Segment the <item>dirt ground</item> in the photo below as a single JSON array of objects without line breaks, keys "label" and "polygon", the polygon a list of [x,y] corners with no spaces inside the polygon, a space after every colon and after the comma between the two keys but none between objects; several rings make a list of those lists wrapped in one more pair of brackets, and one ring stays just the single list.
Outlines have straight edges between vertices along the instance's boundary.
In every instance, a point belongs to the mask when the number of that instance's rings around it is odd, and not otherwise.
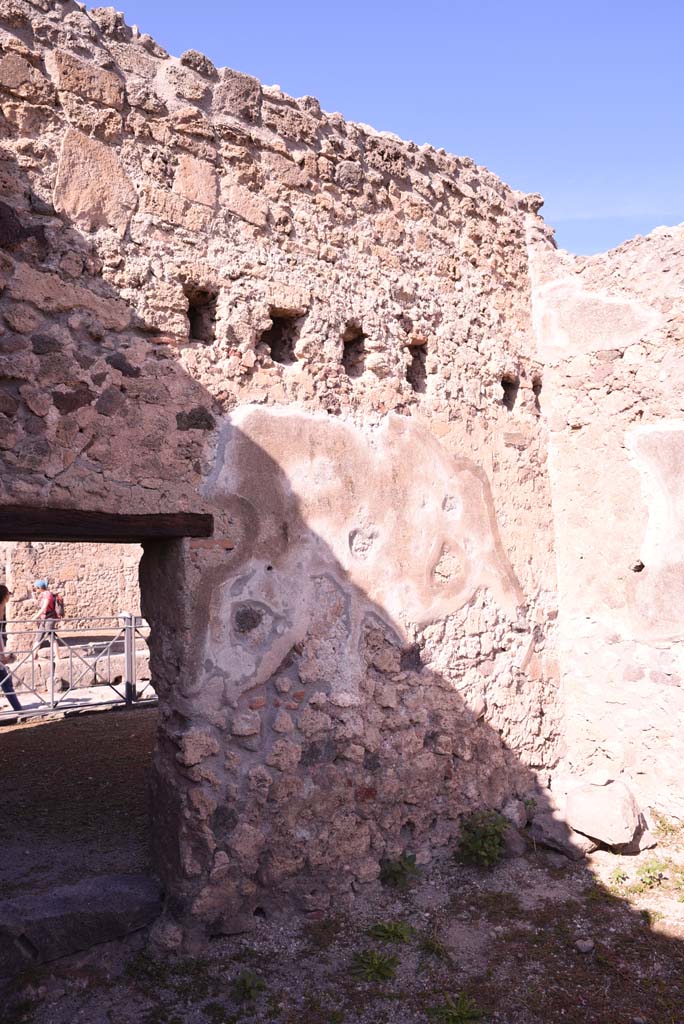
[{"label": "dirt ground", "polygon": [[0,849],[0,890],[6,896],[78,881],[84,876],[118,872],[143,872],[150,869],[148,846],[149,825],[148,780],[157,723],[157,708],[92,712],[49,721],[42,719],[0,728]]},{"label": "dirt ground", "polygon": [[582,864],[563,863],[531,845],[527,854],[489,869],[467,867],[453,859],[415,875],[399,871],[394,884],[377,884],[360,894],[353,907],[304,920],[255,920],[255,930],[241,937],[215,939],[202,958],[153,958],[146,950],[146,936],[142,933],[43,968],[15,982],[2,1022],[16,1024],[405,1024],[467,1024],[473,1020],[499,1024],[684,1024],[684,830],[677,823],[659,822],[659,848],[630,858],[599,851]]}]

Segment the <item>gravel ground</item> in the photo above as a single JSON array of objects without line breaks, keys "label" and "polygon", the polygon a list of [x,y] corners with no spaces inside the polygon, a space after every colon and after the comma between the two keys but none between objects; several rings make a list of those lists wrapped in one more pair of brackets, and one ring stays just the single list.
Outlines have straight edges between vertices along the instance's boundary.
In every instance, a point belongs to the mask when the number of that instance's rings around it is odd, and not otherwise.
[{"label": "gravel ground", "polygon": [[[530,847],[527,854],[484,871],[451,860],[402,879],[406,887],[376,884],[359,893],[354,906],[306,919],[256,920],[254,932],[238,937],[214,939],[203,957],[154,959],[147,951],[147,934],[140,933],[43,967],[12,981],[0,1002],[0,1024],[426,1024],[464,1024],[478,1020],[502,1024],[684,1024],[684,827],[660,820],[658,848],[635,857],[618,857],[601,850],[577,866]],[[147,773],[154,745],[156,710],[139,708],[1,729],[0,734],[0,838],[3,850],[0,879],[3,892],[34,891],[113,870],[147,871]]]},{"label": "gravel ground", "polygon": [[6,895],[39,890],[80,880],[83,876],[123,871],[134,873],[149,870],[148,835],[148,774],[155,743],[157,708],[90,712],[56,720],[36,719],[28,723],[0,728],[0,849],[0,890]]},{"label": "gravel ground", "polygon": [[155,959],[146,952],[144,933],[52,965],[12,985],[16,1002],[2,1019],[13,1024],[379,1024],[464,1024],[475,1020],[511,1024],[684,1024],[684,859],[678,830],[672,829],[658,849],[631,859],[599,851],[588,862],[558,867],[537,849],[486,871],[449,861],[407,881],[407,889],[376,885],[362,894],[352,909],[304,920],[255,921],[255,931],[240,937],[215,939],[203,957]]}]

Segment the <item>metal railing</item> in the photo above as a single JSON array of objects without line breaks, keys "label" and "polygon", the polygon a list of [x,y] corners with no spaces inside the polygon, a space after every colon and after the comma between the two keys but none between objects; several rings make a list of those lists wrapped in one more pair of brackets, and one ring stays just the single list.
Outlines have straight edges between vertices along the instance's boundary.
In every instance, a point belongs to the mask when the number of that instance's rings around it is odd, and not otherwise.
[{"label": "metal railing", "polygon": [[10,659],[4,667],[10,674],[13,691],[21,706],[18,711],[11,707],[6,681],[0,691],[0,719],[42,715],[122,704],[130,705],[157,700],[149,674],[148,626],[143,617],[127,612],[115,617],[49,619],[46,625],[35,620],[11,620],[6,623],[5,653]]}]

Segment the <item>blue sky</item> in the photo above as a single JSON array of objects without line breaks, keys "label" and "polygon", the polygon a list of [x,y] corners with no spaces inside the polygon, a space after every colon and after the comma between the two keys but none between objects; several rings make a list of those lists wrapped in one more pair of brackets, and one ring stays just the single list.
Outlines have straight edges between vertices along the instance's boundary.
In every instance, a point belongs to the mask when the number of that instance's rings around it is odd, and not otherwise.
[{"label": "blue sky", "polygon": [[658,225],[684,222],[684,0],[425,0],[411,4],[403,0],[345,0],[339,3],[309,0],[235,0],[219,3],[202,0],[122,0],[127,22],[152,35],[174,55],[192,47],[209,55],[215,63],[244,71],[295,96],[316,95],[324,108],[413,140],[472,157],[518,189],[541,192],[547,201],[542,214],[555,227],[558,244],[577,253],[598,252]]}]

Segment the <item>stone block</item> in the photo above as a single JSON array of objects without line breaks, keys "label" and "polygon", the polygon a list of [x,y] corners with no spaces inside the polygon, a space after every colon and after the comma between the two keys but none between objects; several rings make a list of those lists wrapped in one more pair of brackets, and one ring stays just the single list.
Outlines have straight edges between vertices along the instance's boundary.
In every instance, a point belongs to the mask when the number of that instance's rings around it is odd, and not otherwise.
[{"label": "stone block", "polygon": [[640,828],[640,811],[634,795],[621,779],[602,785],[585,784],[570,790],[567,797],[565,812],[566,820],[575,831],[610,846],[618,846],[631,843]]},{"label": "stone block", "polygon": [[66,50],[57,50],[54,56],[57,84],[58,88],[120,111],[123,107],[124,97],[124,89],[123,82],[114,72],[96,66],[92,61],[85,62]]},{"label": "stone block", "polygon": [[215,112],[228,114],[250,122],[257,122],[260,116],[262,100],[262,87],[256,78],[225,68],[221,70],[219,85],[215,88],[212,107]]},{"label": "stone block", "polygon": [[335,172],[335,179],[339,186],[349,191],[358,191],[362,183],[363,175],[362,168],[358,163],[351,161],[341,161],[337,166]]},{"label": "stone block", "polygon": [[188,154],[181,154],[176,171],[173,186],[173,191],[188,200],[210,207],[214,207],[217,197],[218,185],[216,171],[212,164]]},{"label": "stone block", "polygon": [[5,91],[17,97],[33,103],[49,103],[53,101],[55,95],[53,87],[44,75],[19,55],[14,53],[8,53],[0,58],[0,89]]},{"label": "stone block", "polygon": [[264,227],[268,219],[268,203],[241,185],[232,185],[222,197],[222,206],[237,217],[257,227]]},{"label": "stone block", "polygon": [[88,288],[67,282],[54,273],[44,273],[34,269],[25,263],[17,263],[12,283],[12,293],[15,299],[32,303],[46,314],[64,312],[70,312],[75,309],[82,308],[93,314],[105,329],[124,330],[131,321],[131,310],[121,299],[101,296]]},{"label": "stone block", "polygon": [[86,878],[73,885],[62,886],[47,893],[29,894],[0,901],[0,935],[4,953],[0,961],[0,972],[7,976],[39,963],[44,963],[96,945],[114,940],[152,923],[161,911],[161,895],[158,883],[146,875],[106,875]]},{"label": "stone block", "polygon": [[181,54],[180,60],[181,64],[209,78],[215,78],[217,73],[215,67],[210,59],[195,49],[190,49]]},{"label": "stone block", "polygon": [[150,186],[146,186],[142,194],[142,204],[143,212],[151,214],[169,223],[184,227],[188,231],[193,232],[206,231],[211,223],[212,217],[211,210],[206,206],[192,202],[175,193]]},{"label": "stone block", "polygon": [[596,844],[585,836],[576,834],[557,813],[549,810],[539,810],[534,815],[529,827],[528,834],[534,842],[559,852],[573,860],[579,860],[597,848]]},{"label": "stone block", "polygon": [[101,227],[111,227],[122,237],[125,233],[131,216],[137,205],[137,194],[119,158],[113,149],[101,142],[86,136],[70,127],[64,137],[61,149],[53,199],[54,207],[86,230],[93,231]]},{"label": "stone block", "polygon": [[201,78],[188,68],[175,65],[168,65],[163,70],[162,77],[167,90],[177,97],[195,103],[201,103],[209,94],[209,87]]},{"label": "stone block", "polygon": [[233,735],[243,737],[256,735],[260,733],[261,727],[261,718],[258,712],[247,712],[238,714],[234,717],[232,725],[232,731]]}]

